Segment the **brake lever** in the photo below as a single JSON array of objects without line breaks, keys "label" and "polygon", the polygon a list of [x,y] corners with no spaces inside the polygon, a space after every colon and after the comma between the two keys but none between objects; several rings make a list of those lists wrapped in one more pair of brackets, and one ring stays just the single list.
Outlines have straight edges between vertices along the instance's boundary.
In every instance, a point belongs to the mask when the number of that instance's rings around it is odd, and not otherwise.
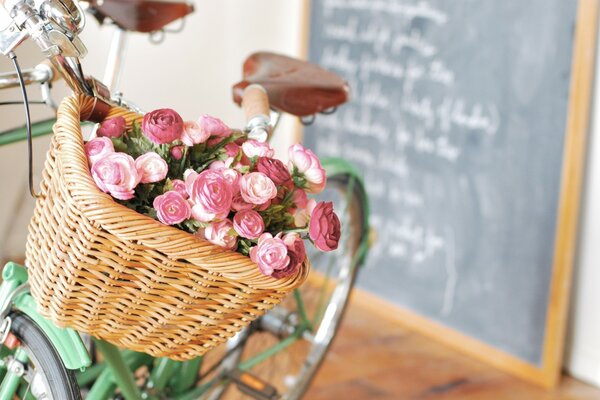
[{"label": "brake lever", "polygon": [[[15,23],[11,21],[11,22],[4,30],[0,31],[0,52],[6,56],[12,51],[27,38],[27,31],[21,31]],[[0,12],[5,12],[2,9]]]}]

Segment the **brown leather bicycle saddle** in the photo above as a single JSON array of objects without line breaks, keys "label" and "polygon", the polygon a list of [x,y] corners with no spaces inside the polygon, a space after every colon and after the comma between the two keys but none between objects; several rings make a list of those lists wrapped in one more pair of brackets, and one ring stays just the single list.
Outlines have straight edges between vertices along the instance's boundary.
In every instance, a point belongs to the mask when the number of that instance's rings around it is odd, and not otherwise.
[{"label": "brown leather bicycle saddle", "polygon": [[90,4],[99,20],[107,17],[114,21],[118,26],[125,30],[146,33],[159,30],[168,24],[189,14],[194,10],[193,5],[183,2],[164,0],[91,0]]},{"label": "brown leather bicycle saddle", "polygon": [[251,84],[260,84],[266,89],[271,106],[276,109],[301,117],[315,114],[335,107],[348,101],[350,90],[348,84],[339,76],[316,65],[307,62],[282,55],[268,52],[259,52],[253,54],[246,59],[243,68],[244,80],[234,85],[233,90],[234,101],[240,105],[244,89]]}]

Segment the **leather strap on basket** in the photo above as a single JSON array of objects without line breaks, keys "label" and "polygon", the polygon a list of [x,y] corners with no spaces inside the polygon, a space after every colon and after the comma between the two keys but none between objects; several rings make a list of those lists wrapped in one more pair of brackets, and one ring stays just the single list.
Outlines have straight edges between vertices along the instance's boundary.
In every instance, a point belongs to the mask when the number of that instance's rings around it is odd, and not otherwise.
[{"label": "leather strap on basket", "polygon": [[104,121],[111,110],[111,105],[101,99],[108,99],[110,96],[110,91],[104,84],[93,78],[88,78],[87,81],[92,88],[93,93],[97,94],[93,99],[93,105],[90,111],[85,113],[82,112],[81,117],[81,121],[89,121],[98,123]]}]

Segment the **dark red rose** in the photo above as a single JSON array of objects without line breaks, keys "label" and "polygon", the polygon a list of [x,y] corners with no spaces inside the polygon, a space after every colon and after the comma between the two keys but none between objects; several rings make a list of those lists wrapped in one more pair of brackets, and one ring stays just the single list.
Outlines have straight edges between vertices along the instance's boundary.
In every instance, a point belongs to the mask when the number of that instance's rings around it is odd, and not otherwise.
[{"label": "dark red rose", "polygon": [[287,168],[284,163],[277,159],[265,157],[259,157],[256,164],[256,170],[263,173],[269,177],[276,185],[281,185],[287,182],[291,181],[291,176]]}]

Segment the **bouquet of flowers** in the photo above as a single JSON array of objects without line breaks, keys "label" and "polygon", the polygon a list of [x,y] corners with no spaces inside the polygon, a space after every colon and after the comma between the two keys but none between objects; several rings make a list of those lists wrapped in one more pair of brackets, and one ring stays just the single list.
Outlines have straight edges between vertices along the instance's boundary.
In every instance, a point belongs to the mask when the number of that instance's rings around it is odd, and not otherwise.
[{"label": "bouquet of flowers", "polygon": [[330,251],[337,248],[340,235],[340,221],[334,212],[332,202],[317,202],[306,195],[322,192],[326,182],[325,172],[314,153],[298,143],[290,147],[288,165],[275,158],[273,149],[266,143],[250,139],[245,132],[231,129],[218,118],[205,115],[195,121],[184,121],[178,113],[171,109],[158,109],[145,115],[141,124],[135,122],[129,129],[123,116],[104,121],[99,128],[96,137],[85,144],[91,175],[99,189],[109,194],[118,202],[140,213],[198,236],[215,244],[248,256],[257,264],[263,274],[281,278],[294,274],[307,256],[303,239],[309,239],[320,251]]}]

